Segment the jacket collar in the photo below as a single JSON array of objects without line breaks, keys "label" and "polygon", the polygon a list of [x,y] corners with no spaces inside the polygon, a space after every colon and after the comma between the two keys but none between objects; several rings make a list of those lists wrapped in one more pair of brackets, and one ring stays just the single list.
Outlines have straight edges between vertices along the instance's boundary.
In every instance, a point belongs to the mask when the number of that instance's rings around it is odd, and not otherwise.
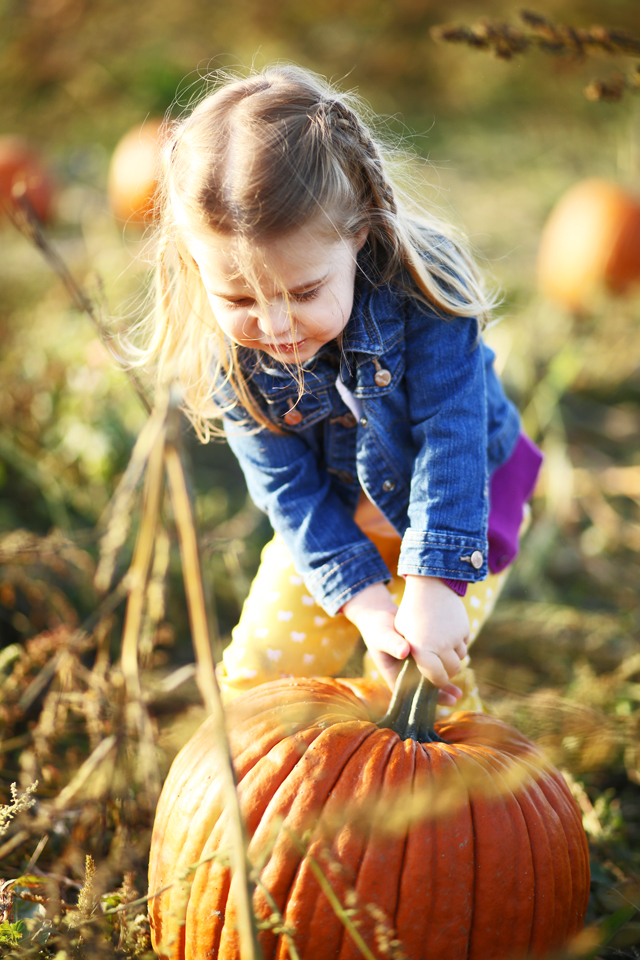
[{"label": "jacket collar", "polygon": [[344,353],[361,353],[379,357],[383,350],[383,344],[380,327],[376,320],[374,304],[378,291],[374,288],[369,287],[364,289],[359,285],[360,289],[356,289],[356,296],[353,309],[342,336],[342,346]]},{"label": "jacket collar", "polygon": [[403,325],[404,311],[401,295],[388,284],[377,287],[368,286],[357,296],[352,313],[343,333],[343,348],[346,353],[361,353],[378,358],[390,345],[396,341]]},{"label": "jacket collar", "polygon": [[354,304],[350,318],[343,333],[343,350],[345,354],[354,353],[364,354],[368,357],[380,357],[390,342],[396,339],[399,325],[402,321],[401,296],[388,284],[383,284],[376,278],[379,274],[368,242],[358,255]]}]

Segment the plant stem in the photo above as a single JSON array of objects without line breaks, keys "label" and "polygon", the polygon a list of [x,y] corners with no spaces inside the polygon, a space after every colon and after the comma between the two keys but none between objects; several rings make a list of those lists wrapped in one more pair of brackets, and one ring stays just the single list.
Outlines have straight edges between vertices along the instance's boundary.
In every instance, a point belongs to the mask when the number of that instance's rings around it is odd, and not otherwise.
[{"label": "plant stem", "polygon": [[315,858],[307,853],[305,853],[306,858],[313,873],[336,915],[342,923],[358,949],[367,960],[375,960],[375,957],[365,942],[347,911],[341,903],[324,872]]},{"label": "plant stem", "polygon": [[161,503],[163,484],[164,431],[161,431],[151,452],[145,479],[142,510],[132,564],[127,575],[130,587],[121,646],[121,662],[128,700],[128,710],[132,714],[139,741],[139,757],[147,789],[149,803],[154,806],[160,793],[160,774],[157,762],[153,735],[146,707],[143,702],[139,673],[138,650],[147,583]]},{"label": "plant stem", "polygon": [[111,339],[107,330],[100,319],[92,301],[88,298],[71,273],[64,260],[48,239],[41,223],[25,192],[14,196],[15,202],[22,216],[10,212],[10,218],[17,229],[38,248],[49,265],[62,282],[77,309],[87,315],[96,329],[100,338],[118,365],[123,370],[136,392],[147,413],[151,413],[151,404],[138,378],[132,370],[123,366],[122,362],[111,346]]},{"label": "plant stem", "polygon": [[194,521],[183,467],[178,447],[178,391],[172,391],[167,437],[164,456],[181,555],[185,588],[193,641],[198,665],[197,680],[207,711],[213,718],[216,743],[223,773],[226,804],[230,812],[233,832],[232,865],[239,885],[238,922],[241,960],[258,960],[261,956],[256,924],[252,908],[253,884],[250,878],[250,865],[247,855],[247,837],[237,794],[235,778],[219,689],[216,680]]}]

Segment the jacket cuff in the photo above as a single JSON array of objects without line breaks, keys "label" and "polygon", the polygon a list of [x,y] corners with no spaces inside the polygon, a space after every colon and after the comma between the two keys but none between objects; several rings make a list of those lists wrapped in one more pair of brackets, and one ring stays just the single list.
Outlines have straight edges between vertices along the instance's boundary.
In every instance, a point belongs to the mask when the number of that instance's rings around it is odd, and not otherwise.
[{"label": "jacket cuff", "polygon": [[390,572],[371,542],[354,545],[341,553],[339,557],[321,566],[305,577],[305,585],[316,601],[331,616],[335,616],[346,603],[366,587],[381,582],[388,582],[391,578]]},{"label": "jacket cuff", "polygon": [[408,529],[403,537],[398,569],[398,574],[428,576],[460,581],[475,582],[486,579],[488,571],[487,564],[488,545],[486,539],[424,532]]}]

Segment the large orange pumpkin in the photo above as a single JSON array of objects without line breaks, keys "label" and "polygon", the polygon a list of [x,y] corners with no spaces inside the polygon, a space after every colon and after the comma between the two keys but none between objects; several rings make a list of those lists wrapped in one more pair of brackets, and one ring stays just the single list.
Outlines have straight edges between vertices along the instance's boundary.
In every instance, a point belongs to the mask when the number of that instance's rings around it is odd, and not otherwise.
[{"label": "large orange pumpkin", "polygon": [[108,180],[108,192],[111,208],[115,218],[138,225],[143,225],[152,219],[154,212],[154,201],[157,185],[158,163],[163,123],[162,119],[154,118],[134,127],[123,136],[115,148],[110,164]]},{"label": "large orange pumpkin", "polygon": [[55,191],[55,185],[51,172],[42,159],[26,140],[18,136],[7,135],[0,137],[0,212],[16,205],[14,191],[23,192],[40,220],[46,223],[50,220],[53,210]]},{"label": "large orange pumpkin", "polygon": [[587,312],[598,290],[603,286],[616,293],[624,293],[631,284],[640,280],[640,201],[617,184],[601,179],[587,179],[574,185],[560,199],[550,215],[543,232],[539,249],[538,270],[540,288],[543,294],[571,311]]},{"label": "large orange pumpkin", "polygon": [[[512,728],[486,715],[462,712],[432,727],[435,700],[411,663],[398,687],[387,716],[376,725],[388,696],[369,682],[326,679],[291,679],[264,684],[238,698],[228,707],[227,720],[241,804],[250,837],[249,859],[262,864],[261,881],[279,909],[302,960],[354,960],[361,955],[318,883],[312,867],[321,865],[341,903],[355,911],[358,930],[376,957],[382,957],[380,937],[397,937],[408,960],[486,960],[543,955],[565,943],[582,928],[589,890],[588,850],[578,810],[560,774],[548,765],[534,744]],[[214,750],[211,723],[207,720],[175,760],[159,801],[151,848],[150,894],[172,883],[193,864],[229,846],[230,819],[222,801],[220,769]],[[235,924],[236,910],[228,865],[213,859],[197,868],[190,890],[180,883],[150,901],[153,944],[160,956],[192,960],[237,960],[240,956]],[[259,934],[265,960],[290,958],[287,935],[267,929]],[[262,920],[272,917],[272,908],[259,885],[254,895],[254,912]]]}]

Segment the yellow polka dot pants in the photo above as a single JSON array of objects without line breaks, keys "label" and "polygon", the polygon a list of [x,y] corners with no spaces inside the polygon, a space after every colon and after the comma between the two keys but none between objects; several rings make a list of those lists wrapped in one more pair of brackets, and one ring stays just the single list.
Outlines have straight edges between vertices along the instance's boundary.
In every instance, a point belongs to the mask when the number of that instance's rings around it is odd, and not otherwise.
[{"label": "yellow polka dot pants", "polygon": [[[292,676],[338,676],[353,652],[359,638],[359,631],[344,615],[328,616],[307,591],[281,538],[276,535],[264,548],[259,569],[243,608],[240,621],[233,631],[231,644],[225,649],[218,676],[225,699],[230,699],[253,686],[270,680]],[[492,610],[508,572],[490,574],[485,581],[469,585],[463,600],[470,620],[470,638],[472,643]],[[452,708],[439,707],[439,715],[444,716],[454,709],[482,710],[474,675],[466,657],[461,671],[452,681],[463,690],[463,698]],[[404,590],[405,580],[397,575],[387,585],[393,600],[399,604]],[[382,681],[368,652],[365,656],[365,677]]]}]

